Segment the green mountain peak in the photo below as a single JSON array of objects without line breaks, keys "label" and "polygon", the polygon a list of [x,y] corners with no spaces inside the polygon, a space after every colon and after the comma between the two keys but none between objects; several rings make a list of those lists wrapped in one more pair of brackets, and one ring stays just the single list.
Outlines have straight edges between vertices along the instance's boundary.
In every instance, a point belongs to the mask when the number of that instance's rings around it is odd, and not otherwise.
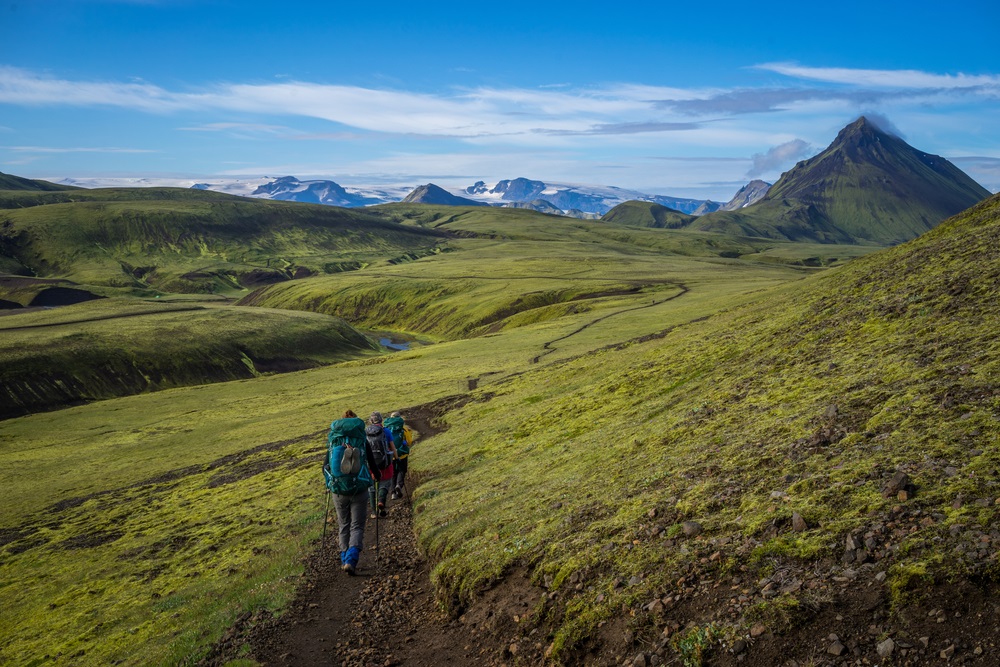
[{"label": "green mountain peak", "polygon": [[931,229],[945,219],[987,198],[990,193],[945,158],[917,150],[900,138],[882,130],[863,115],[841,130],[833,142],[821,153],[796,165],[776,182],[761,201],[738,211],[713,213],[699,219],[694,227],[708,231],[736,232],[756,236],[840,243],[870,243],[892,245],[914,238]]}]

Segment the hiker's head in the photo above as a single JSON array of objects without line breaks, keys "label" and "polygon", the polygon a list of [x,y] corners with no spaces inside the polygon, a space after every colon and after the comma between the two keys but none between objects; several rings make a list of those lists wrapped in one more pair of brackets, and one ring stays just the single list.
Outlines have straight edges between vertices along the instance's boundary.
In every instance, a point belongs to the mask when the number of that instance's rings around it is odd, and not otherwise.
[{"label": "hiker's head", "polygon": [[399,411],[393,411],[390,416],[393,417],[401,417],[401,415]]},{"label": "hiker's head", "polygon": [[356,418],[357,416],[354,412],[354,411],[349,409],[344,412],[343,418]]},{"label": "hiker's head", "polygon": [[372,412],[369,418],[369,423],[374,424],[382,424],[383,420],[381,413],[376,411],[377,412]]}]

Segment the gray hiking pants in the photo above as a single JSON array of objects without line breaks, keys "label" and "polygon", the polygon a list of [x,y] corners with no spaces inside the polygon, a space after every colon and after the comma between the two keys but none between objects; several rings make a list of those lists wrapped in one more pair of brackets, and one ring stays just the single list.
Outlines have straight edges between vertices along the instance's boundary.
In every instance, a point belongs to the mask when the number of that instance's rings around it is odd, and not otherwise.
[{"label": "gray hiking pants", "polygon": [[334,495],[333,499],[336,510],[339,527],[339,544],[341,552],[347,551],[350,547],[355,547],[360,551],[363,547],[363,539],[367,513],[367,504],[368,492],[366,490],[351,496]]}]

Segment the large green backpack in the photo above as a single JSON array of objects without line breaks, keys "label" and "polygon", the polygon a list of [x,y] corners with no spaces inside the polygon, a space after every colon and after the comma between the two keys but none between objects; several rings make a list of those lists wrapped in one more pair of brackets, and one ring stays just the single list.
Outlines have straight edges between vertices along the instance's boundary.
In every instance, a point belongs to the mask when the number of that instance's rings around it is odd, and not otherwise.
[{"label": "large green backpack", "polygon": [[332,422],[328,436],[328,451],[323,471],[327,486],[333,494],[351,496],[368,489],[372,482],[367,459],[365,425],[364,421],[359,418],[344,418]]},{"label": "large green backpack", "polygon": [[405,423],[403,417],[390,417],[384,420],[383,425],[392,434],[394,445],[400,458],[409,454],[409,442],[405,439],[404,427]]}]

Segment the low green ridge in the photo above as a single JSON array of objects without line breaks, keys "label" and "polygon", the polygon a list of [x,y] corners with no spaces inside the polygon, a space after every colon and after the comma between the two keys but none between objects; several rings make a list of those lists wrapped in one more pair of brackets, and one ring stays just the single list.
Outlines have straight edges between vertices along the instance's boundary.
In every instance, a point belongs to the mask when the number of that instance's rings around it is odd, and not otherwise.
[{"label": "low green ridge", "polygon": [[173,188],[132,188],[28,194],[39,199],[35,205],[0,211],[0,254],[9,272],[42,277],[60,277],[80,283],[166,292],[239,293],[260,285],[303,276],[354,269],[371,262],[431,253],[442,236],[436,231],[398,225],[366,211],[314,205],[249,199],[204,191]]},{"label": "low green ridge", "polygon": [[380,348],[342,320],[316,314],[179,303],[161,303],[116,299],[106,299],[0,318],[0,419],[87,402],[167,388],[256,377],[262,374],[297,370],[374,355]]},{"label": "low green ridge", "polygon": [[640,201],[627,201],[614,207],[600,218],[607,223],[643,227],[678,229],[689,225],[695,220],[696,216],[686,214],[656,203]]},{"label": "low green ridge", "polygon": [[35,179],[28,179],[0,172],[0,202],[5,194],[1,191],[49,191],[74,190],[79,189],[74,186],[68,186]]}]

